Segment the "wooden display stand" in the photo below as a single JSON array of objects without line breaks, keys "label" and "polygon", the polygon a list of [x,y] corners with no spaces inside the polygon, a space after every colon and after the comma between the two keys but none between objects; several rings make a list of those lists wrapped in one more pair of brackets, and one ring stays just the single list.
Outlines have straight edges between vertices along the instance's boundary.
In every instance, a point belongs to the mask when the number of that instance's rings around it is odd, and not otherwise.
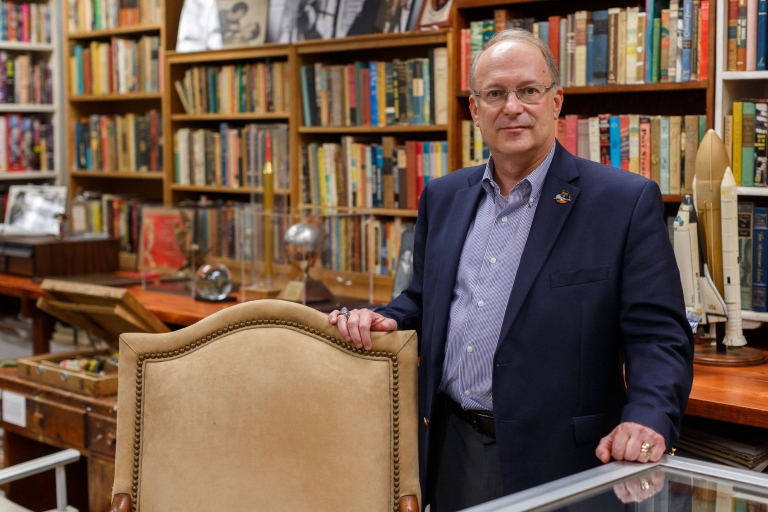
[{"label": "wooden display stand", "polygon": [[[161,333],[169,331],[168,327],[124,289],[66,281],[46,280],[40,286],[51,298],[40,297],[36,305],[39,309],[69,324],[105,341],[112,346],[116,346],[120,334],[127,332]],[[58,366],[61,360],[73,358],[84,358],[109,355],[109,350],[81,350],[54,355],[48,354],[18,359],[17,373],[20,378],[91,396],[105,396],[117,393],[117,366],[107,363],[99,374],[68,369]]]}]

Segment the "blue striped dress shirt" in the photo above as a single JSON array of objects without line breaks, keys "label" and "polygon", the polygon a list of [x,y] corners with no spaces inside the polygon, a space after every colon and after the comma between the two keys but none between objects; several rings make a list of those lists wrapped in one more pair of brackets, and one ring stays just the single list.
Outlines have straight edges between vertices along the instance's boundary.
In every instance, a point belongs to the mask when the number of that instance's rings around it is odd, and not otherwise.
[{"label": "blue striped dress shirt", "polygon": [[451,305],[441,388],[448,396],[468,410],[493,410],[492,389],[492,367],[503,320],[520,261],[532,223],[544,181],[555,151],[554,143],[548,155],[535,170],[513,187],[507,200],[493,179],[493,159],[489,159],[482,182],[485,192],[464,242]]}]

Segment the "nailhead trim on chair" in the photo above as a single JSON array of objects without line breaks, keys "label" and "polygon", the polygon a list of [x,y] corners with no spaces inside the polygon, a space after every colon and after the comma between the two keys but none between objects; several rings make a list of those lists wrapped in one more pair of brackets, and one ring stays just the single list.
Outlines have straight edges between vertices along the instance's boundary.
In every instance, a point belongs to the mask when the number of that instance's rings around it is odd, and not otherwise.
[{"label": "nailhead trim on chair", "polygon": [[398,380],[399,376],[397,355],[391,352],[377,351],[370,351],[359,349],[348,343],[331,335],[297,322],[288,322],[283,320],[265,319],[256,319],[230,325],[216,331],[173,352],[152,352],[144,354],[139,354],[136,373],[136,406],[134,444],[134,456],[131,501],[132,510],[135,512],[137,508],[138,485],[140,464],[142,385],[143,366],[145,361],[149,359],[163,359],[178,356],[205,344],[223,334],[246,327],[265,325],[277,325],[291,327],[302,330],[325,339],[337,346],[350,352],[369,357],[389,357],[392,367],[392,373],[393,385],[392,389],[393,425],[393,460],[394,464],[393,481],[393,512],[398,512],[400,492],[399,479],[399,400],[398,393],[399,389]]}]

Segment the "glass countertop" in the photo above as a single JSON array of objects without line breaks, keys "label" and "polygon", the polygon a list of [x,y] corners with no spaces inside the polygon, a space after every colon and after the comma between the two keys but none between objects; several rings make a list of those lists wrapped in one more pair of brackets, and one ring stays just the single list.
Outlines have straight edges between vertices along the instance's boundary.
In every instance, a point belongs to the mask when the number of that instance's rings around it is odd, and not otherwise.
[{"label": "glass countertop", "polygon": [[732,468],[727,466],[678,457],[664,457],[658,463],[640,464],[616,462],[546,484],[469,509],[466,512],[569,511],[582,512],[768,512],[768,475]]}]

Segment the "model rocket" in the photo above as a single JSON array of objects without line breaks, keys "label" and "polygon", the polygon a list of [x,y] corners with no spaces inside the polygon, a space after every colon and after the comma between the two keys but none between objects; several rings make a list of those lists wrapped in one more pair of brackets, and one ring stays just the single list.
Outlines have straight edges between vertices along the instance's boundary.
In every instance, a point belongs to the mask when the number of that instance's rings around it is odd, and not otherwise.
[{"label": "model rocket", "polygon": [[686,195],[680,206],[674,225],[674,250],[676,259],[681,276],[686,310],[689,321],[694,329],[697,324],[710,325],[714,323],[726,321],[727,313],[726,305],[718,292],[710,275],[705,252],[699,237],[700,228],[695,206],[690,195]]},{"label": "model rocket", "polygon": [[743,335],[742,326],[739,263],[738,224],[738,209],[737,186],[731,168],[727,167],[721,185],[721,214],[722,232],[724,297],[728,315],[724,345],[733,347],[746,345],[746,341]]}]

